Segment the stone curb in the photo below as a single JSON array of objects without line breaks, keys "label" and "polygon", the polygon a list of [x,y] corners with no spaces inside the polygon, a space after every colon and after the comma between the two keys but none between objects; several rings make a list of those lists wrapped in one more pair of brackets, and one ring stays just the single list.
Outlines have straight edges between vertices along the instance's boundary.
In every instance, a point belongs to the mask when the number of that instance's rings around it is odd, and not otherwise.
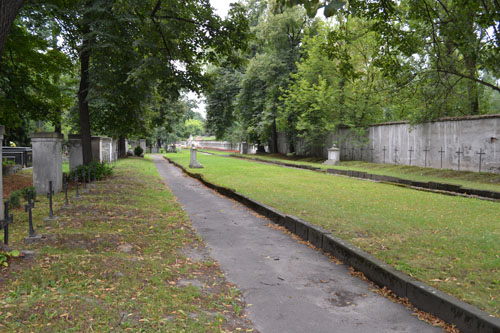
[{"label": "stone curb", "polygon": [[454,297],[440,291],[403,273],[396,270],[389,265],[375,258],[371,255],[321,228],[294,216],[284,214],[275,209],[230,189],[213,184],[205,180],[201,174],[191,172],[181,165],[163,156],[165,159],[191,177],[197,179],[206,186],[241,203],[260,214],[270,219],[275,223],[284,227],[304,240],[332,255],[358,271],[362,272],[367,278],[382,287],[386,287],[402,298],[407,298],[416,307],[421,310],[432,314],[449,323],[453,324],[463,332],[480,333],[500,333],[500,319],[485,312]]},{"label": "stone curb", "polygon": [[229,157],[256,161],[283,166],[308,170],[313,171],[346,176],[348,177],[368,179],[384,183],[397,184],[435,191],[444,191],[451,195],[455,194],[473,196],[496,200],[500,200],[500,192],[468,188],[465,188],[460,185],[432,182],[424,182],[416,181],[383,175],[372,174],[365,172],[350,170],[345,170],[329,168],[323,171],[321,168],[304,165],[269,160],[263,160],[255,158],[230,154]]}]

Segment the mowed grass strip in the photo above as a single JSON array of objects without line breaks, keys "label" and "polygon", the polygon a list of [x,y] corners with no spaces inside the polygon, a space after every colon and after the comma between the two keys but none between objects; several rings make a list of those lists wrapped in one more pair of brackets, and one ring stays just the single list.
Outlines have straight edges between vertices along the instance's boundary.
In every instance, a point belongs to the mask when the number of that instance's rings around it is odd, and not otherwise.
[{"label": "mowed grass strip", "polygon": [[191,228],[189,219],[159,176],[151,159],[128,158],[117,163],[114,176],[97,183],[91,191],[83,194],[83,200],[72,203],[69,209],[59,209],[63,203],[63,194],[57,194],[55,201],[59,222],[45,227],[42,220],[48,213],[46,196],[39,194],[34,214],[36,232],[46,235],[45,241],[31,245],[22,244],[28,230],[26,213],[20,209],[14,210],[15,223],[11,228],[11,248],[35,250],[35,256],[10,260],[9,267],[0,269],[0,331],[27,332],[95,331],[100,332],[131,330],[136,331],[184,331],[191,332],[252,330],[243,313],[244,305],[236,288],[226,281],[217,263],[205,255],[204,244]]},{"label": "mowed grass strip", "polygon": [[[454,184],[467,188],[485,190],[500,192],[500,175],[493,173],[450,170],[446,169],[426,168],[422,167],[397,164],[381,164],[358,161],[342,161],[340,165],[334,166],[323,165],[324,159],[303,157],[289,157],[279,154],[259,154],[257,155],[240,155],[243,157],[247,157],[264,161],[276,161],[299,165],[306,165],[320,168],[325,170],[329,168],[334,169],[360,171],[373,174],[390,176],[405,179],[424,182],[436,182]],[[230,153],[222,153],[219,155],[229,155]],[[209,152],[218,154],[215,150]]]},{"label": "mowed grass strip", "polygon": [[[500,204],[495,202],[430,193],[390,185],[307,171],[263,164],[250,161],[198,154],[198,159],[205,169],[190,169],[190,171],[203,174],[208,181],[233,189],[281,211],[302,218],[326,229],[400,270],[445,292],[449,293],[500,318]],[[189,151],[176,154],[166,154],[169,158],[187,167],[189,163]]]}]

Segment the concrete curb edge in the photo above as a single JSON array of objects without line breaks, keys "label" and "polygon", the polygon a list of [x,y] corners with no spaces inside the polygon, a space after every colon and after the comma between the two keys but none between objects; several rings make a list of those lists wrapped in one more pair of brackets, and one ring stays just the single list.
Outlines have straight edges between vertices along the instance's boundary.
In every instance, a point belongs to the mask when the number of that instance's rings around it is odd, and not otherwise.
[{"label": "concrete curb edge", "polygon": [[163,156],[168,161],[180,169],[189,176],[198,180],[208,187],[243,204],[258,213],[270,219],[275,223],[284,227],[291,232],[342,261],[347,265],[361,272],[370,280],[382,287],[386,287],[394,292],[397,296],[408,299],[414,306],[423,311],[430,313],[447,322],[453,324],[463,332],[480,333],[500,333],[500,319],[493,316],[448,294],[442,292],[422,282],[418,281],[403,273],[396,270],[389,265],[375,258],[371,255],[321,228],[294,216],[284,214],[275,209],[228,188],[222,187],[206,181],[202,175],[188,171],[185,167]]}]

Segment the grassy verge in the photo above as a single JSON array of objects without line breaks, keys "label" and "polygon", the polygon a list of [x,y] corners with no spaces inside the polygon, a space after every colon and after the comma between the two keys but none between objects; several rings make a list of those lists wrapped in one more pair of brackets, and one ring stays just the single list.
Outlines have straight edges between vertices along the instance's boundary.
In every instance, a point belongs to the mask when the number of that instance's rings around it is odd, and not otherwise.
[{"label": "grassy verge", "polygon": [[38,233],[46,235],[46,239],[33,245],[23,245],[23,239],[27,234],[27,217],[23,210],[14,210],[15,222],[11,229],[11,248],[32,250],[36,254],[9,261],[9,266],[0,271],[0,331],[56,331],[111,331],[122,330],[145,331],[183,331],[196,332],[252,329],[243,314],[244,305],[237,289],[226,281],[216,262],[209,258],[202,242],[191,228],[189,220],[171,193],[163,184],[152,161],[148,159],[130,158],[117,163],[114,176],[96,184],[90,192],[83,194],[83,200],[72,203],[70,208],[61,209],[63,194],[56,195],[56,214],[61,218],[55,224],[45,226],[41,220],[47,215],[47,199],[41,195],[34,211],[35,228]]},{"label": "grassy verge", "polygon": [[[290,169],[248,161],[199,154],[198,158],[205,168],[190,170],[203,174],[209,181],[233,189],[286,213],[294,215],[321,226],[400,270],[445,292],[449,293],[500,318],[500,207],[499,203],[467,198],[446,196],[383,184],[294,169]],[[168,157],[187,167],[189,163],[189,152],[168,155]]]},{"label": "grassy verge", "polygon": [[[424,182],[439,182],[460,185],[466,188],[480,189],[500,192],[500,175],[491,173],[481,173],[466,171],[458,171],[446,169],[442,169],[426,168],[414,166],[387,164],[381,164],[358,161],[345,161],[337,166],[331,166],[323,165],[324,159],[312,158],[298,158],[300,157],[291,158],[278,154],[261,154],[257,155],[241,155],[243,156],[257,159],[265,161],[277,161],[300,165],[307,165],[327,169],[327,168],[360,171],[375,174],[391,176],[406,179]],[[230,153],[222,153],[219,155],[229,155]],[[209,151],[212,153],[218,153],[214,151]]]}]

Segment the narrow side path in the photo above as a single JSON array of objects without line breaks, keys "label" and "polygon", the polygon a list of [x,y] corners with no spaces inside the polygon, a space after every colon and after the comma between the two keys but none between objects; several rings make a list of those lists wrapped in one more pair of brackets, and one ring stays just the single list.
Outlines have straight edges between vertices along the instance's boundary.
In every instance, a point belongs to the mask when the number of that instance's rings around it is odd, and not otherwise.
[{"label": "narrow side path", "polygon": [[260,332],[439,332],[439,329],[419,320],[406,308],[370,291],[371,285],[350,275],[346,266],[333,263],[325,255],[299,243],[283,232],[268,227],[269,220],[255,216],[245,207],[210,190],[197,181],[186,176],[179,170],[165,161],[158,155],[152,155],[159,172],[192,220],[192,224],[211,250],[212,257],[219,262],[228,280],[236,284],[242,292],[248,305],[249,318]]}]

